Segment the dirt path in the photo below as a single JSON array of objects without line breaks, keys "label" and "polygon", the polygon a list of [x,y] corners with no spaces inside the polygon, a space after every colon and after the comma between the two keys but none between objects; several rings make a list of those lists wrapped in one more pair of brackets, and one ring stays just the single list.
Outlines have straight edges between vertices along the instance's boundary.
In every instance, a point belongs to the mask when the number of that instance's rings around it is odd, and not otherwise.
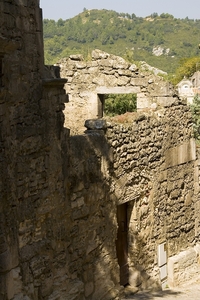
[{"label": "dirt path", "polygon": [[132,295],[129,295],[122,299],[123,300],[141,299],[146,300],[165,300],[163,299],[170,300],[175,300],[173,299],[182,300],[200,300],[200,281],[197,282],[189,285],[187,285],[181,286],[177,288],[171,289],[166,289],[162,291],[151,293],[147,291],[148,292],[138,292]]}]

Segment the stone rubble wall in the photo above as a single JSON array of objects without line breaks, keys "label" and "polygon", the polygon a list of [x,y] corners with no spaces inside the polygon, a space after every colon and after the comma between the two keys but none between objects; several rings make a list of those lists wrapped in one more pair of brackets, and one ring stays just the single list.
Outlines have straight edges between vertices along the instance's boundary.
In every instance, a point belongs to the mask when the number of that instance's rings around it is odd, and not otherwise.
[{"label": "stone rubble wall", "polygon": [[20,230],[22,223],[26,224],[27,237],[23,243],[30,241],[29,235],[30,229],[34,227],[31,221],[34,217],[34,204],[39,200],[37,190],[44,190],[45,182],[45,167],[42,169],[41,165],[44,161],[42,138],[43,133],[41,129],[44,125],[43,121],[40,117],[39,108],[35,102],[39,95],[42,99],[42,90],[40,85],[41,79],[41,70],[43,59],[43,55],[39,56],[38,52],[42,40],[41,35],[41,12],[39,8],[38,3],[23,1],[24,6],[20,5],[20,1],[0,1],[0,53],[2,69],[2,74],[0,90],[0,159],[1,166],[0,171],[0,193],[1,197],[0,210],[0,230],[1,234],[0,245],[0,299],[13,299],[15,294],[21,295],[22,289],[22,283],[21,252],[19,248]]},{"label": "stone rubble wall", "polygon": [[134,64],[130,64],[122,58],[96,49],[92,53],[92,61],[84,61],[81,55],[71,55],[69,58],[63,59],[58,63],[61,69],[61,76],[68,80],[65,86],[66,92],[69,96],[69,103],[67,104],[64,112],[65,116],[65,127],[70,128],[71,134],[81,134],[85,131],[83,125],[86,119],[98,118],[102,116],[102,105],[98,96],[98,95],[111,94],[124,94],[128,93],[137,94],[137,110],[152,109],[159,109],[159,107],[170,106],[174,101],[174,91],[171,85],[164,80],[161,76],[155,75],[153,71],[148,69],[145,65],[141,65],[140,69]]},{"label": "stone rubble wall", "polygon": [[[66,80],[59,78],[59,70],[56,66],[43,68],[42,22],[39,1],[29,0],[6,1],[0,1],[0,56],[3,74],[0,89],[0,256],[0,298],[4,300],[55,300],[59,299],[72,300],[121,299],[122,288],[119,284],[119,270],[115,247],[115,241],[117,237],[117,221],[116,216],[117,206],[127,201],[129,220],[129,266],[133,276],[131,283],[144,287],[150,285],[155,288],[160,282],[157,260],[157,245],[166,241],[168,258],[194,244],[199,238],[198,162],[195,155],[195,146],[192,137],[191,117],[187,106],[173,96],[173,92],[162,79],[145,70],[142,75],[134,65],[130,66],[123,60],[98,51],[93,52],[94,60],[85,77],[78,70],[85,72],[85,66],[81,60],[77,61],[77,56],[69,58],[75,65],[68,77],[69,98],[80,100],[80,92],[84,100],[94,102],[87,94],[95,95],[110,92],[135,92],[151,106],[148,111],[131,115],[129,121],[122,124],[114,120],[104,120],[90,121],[85,125],[96,124],[98,128],[89,128],[84,135],[70,136],[69,130],[63,127],[64,121],[64,105],[68,100],[63,88]],[[86,116],[96,116],[97,108],[91,111],[83,110],[81,126],[83,126]],[[80,110],[74,118],[77,128]],[[104,71],[103,75],[98,74],[99,65]],[[92,67],[96,77],[91,80]],[[111,80],[116,80],[115,86]]]},{"label": "stone rubble wall", "polygon": [[[88,249],[92,249],[93,256],[88,260],[94,266],[92,271],[94,276],[90,278],[89,287],[86,279],[82,277],[85,293],[91,299],[96,299],[97,277],[99,282],[99,295],[104,295],[105,290],[110,291],[114,282],[114,286],[119,280],[119,269],[116,262],[116,255],[114,247],[117,233],[116,206],[126,202],[128,206],[129,230],[129,255],[130,283],[144,288],[156,288],[161,284],[158,263],[157,246],[165,242],[167,246],[167,259],[195,244],[199,235],[199,228],[195,227],[195,210],[198,200],[194,187],[194,170],[196,162],[196,150],[192,134],[191,117],[188,107],[177,100],[170,108],[169,112],[168,107],[153,113],[136,113],[128,115],[128,122],[121,123],[116,120],[90,120],[86,122],[87,130],[85,135],[70,136],[70,151],[68,173],[66,182],[69,188],[69,196],[75,228],[72,230],[74,235],[71,239],[71,248],[78,250],[78,245],[72,241],[78,240],[81,245],[81,254],[78,259],[81,269],[91,271],[91,267],[87,265]],[[182,156],[183,159],[176,160],[177,152],[181,152],[186,147],[188,152],[186,156]],[[174,165],[166,164],[169,160],[169,152]],[[108,286],[104,286],[104,277],[106,277]],[[109,269],[104,265],[109,262]],[[115,277],[110,275],[115,273]]]},{"label": "stone rubble wall", "polygon": [[[111,179],[109,175],[110,169],[112,162],[112,153],[105,137],[104,134],[95,133],[86,135],[70,137],[69,163],[66,167],[66,182],[68,193],[70,209],[71,221],[69,225],[70,229],[68,235],[69,242],[68,247],[68,253],[70,277],[78,280],[82,284],[83,298],[73,298],[76,299],[118,299],[120,291],[119,280],[119,268],[116,257],[115,243],[117,232],[116,209],[116,205],[110,194],[110,189]],[[74,287],[76,287],[76,282],[74,281]]]},{"label": "stone rubble wall", "polygon": [[0,299],[6,300],[15,299],[56,299],[57,289],[62,290],[66,284],[62,282],[66,272],[62,273],[66,263],[66,254],[62,242],[64,231],[68,218],[65,208],[62,163],[61,139],[63,135],[67,139],[69,132],[63,129],[64,116],[62,111],[64,107],[65,91],[63,87],[66,80],[48,78],[44,78],[44,72],[42,30],[42,14],[39,5],[39,1],[27,0],[6,1],[0,1],[0,56],[2,68],[2,73],[0,91],[0,193],[1,197],[0,206]]},{"label": "stone rubble wall", "polygon": [[[167,256],[170,257],[184,249],[195,243],[195,236],[198,241],[199,233],[199,227],[195,227],[195,211],[198,207],[198,198],[195,190],[194,177],[194,169],[196,162],[195,142],[192,138],[192,131],[190,115],[187,107],[183,105],[174,105],[169,109],[164,109],[160,118],[160,112],[151,116],[140,116],[131,125],[127,126],[123,124],[111,125],[107,132],[109,144],[110,142],[113,148],[114,172],[114,196],[119,204],[128,201],[129,217],[129,250],[130,268],[135,275],[133,284],[138,283],[145,285],[145,278],[148,284],[149,276],[158,278],[157,246],[166,241],[167,249]],[[187,157],[183,157],[183,160],[172,166],[168,164],[170,151],[172,161],[176,160],[177,152],[181,146],[187,148]],[[190,120],[185,127],[185,119]]]}]

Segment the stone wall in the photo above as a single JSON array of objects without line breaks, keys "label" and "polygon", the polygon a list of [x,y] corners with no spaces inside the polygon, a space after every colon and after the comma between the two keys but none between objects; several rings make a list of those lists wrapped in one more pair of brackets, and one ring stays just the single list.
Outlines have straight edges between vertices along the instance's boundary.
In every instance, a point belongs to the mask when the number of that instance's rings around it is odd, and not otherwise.
[{"label": "stone wall", "polygon": [[64,112],[65,114],[65,127],[70,128],[71,134],[76,134],[83,133],[84,129],[83,125],[86,119],[99,118],[103,116],[103,99],[105,94],[137,94],[137,110],[150,109],[159,109],[159,107],[170,105],[174,100],[173,96],[174,92],[170,84],[162,79],[164,78],[154,73],[154,69],[146,64],[141,64],[140,69],[134,64],[130,64],[122,58],[96,49],[92,53],[92,61],[84,61],[81,55],[72,55],[68,58],[62,60],[57,64],[60,65],[62,77],[67,78],[67,83],[65,86],[66,91],[69,95],[69,102]]},{"label": "stone wall", "polygon": [[199,244],[194,247],[191,247],[184,251],[181,251],[180,253],[169,258],[168,263],[168,283],[170,287],[172,287],[177,286],[181,284],[184,285],[185,283],[189,284],[194,282],[194,280],[198,281],[200,278],[200,264],[199,262],[200,248]]},{"label": "stone wall", "polygon": [[[110,175],[112,163],[112,153],[105,136],[102,134],[96,133],[87,135],[70,137],[69,163],[66,167],[66,184],[68,192],[69,202],[71,207],[70,211],[71,219],[70,225],[68,252],[70,277],[78,279],[80,286],[82,283],[83,298],[73,298],[76,299],[118,299],[120,289],[119,282],[119,269],[116,257],[115,243],[117,231],[116,214],[116,203],[111,197],[110,189],[111,181]],[[74,286],[78,287],[74,281]]]},{"label": "stone wall", "polygon": [[[111,180],[110,196],[117,206],[128,201],[127,210],[128,210],[129,230],[129,251],[130,283],[137,285],[141,284],[145,288],[145,284],[155,286],[159,283],[160,278],[158,262],[157,247],[163,243],[166,244],[168,258],[176,254],[194,244],[198,240],[199,232],[199,227],[195,227],[195,211],[198,201],[194,180],[194,170],[196,163],[196,152],[194,140],[192,138],[192,131],[190,113],[187,106],[178,101],[169,108],[152,113],[142,113],[128,116],[128,123],[109,123],[106,135],[107,141],[113,152],[113,168],[110,172]],[[87,123],[88,132],[95,127],[92,121]],[[185,120],[188,120],[186,126]]]},{"label": "stone wall", "polygon": [[[164,108],[156,112],[128,114],[121,124],[117,119],[88,120],[86,124],[87,130],[85,135],[70,136],[69,160],[65,167],[66,188],[71,206],[71,213],[72,219],[70,233],[70,261],[75,263],[74,275],[82,282],[86,299],[106,299],[117,294],[120,290],[118,286],[120,273],[116,255],[115,242],[117,235],[117,206],[127,202],[128,224],[128,243],[129,283],[144,288],[148,287],[155,288],[161,284],[160,267],[158,263],[158,255],[157,250],[159,245],[166,244],[167,260],[182,251],[193,245],[198,241],[199,229],[195,224],[195,211],[198,200],[195,190],[194,171],[196,163],[196,152],[195,145],[192,135],[191,116],[187,106],[177,99],[170,108]],[[187,152],[186,156],[181,154]]]},{"label": "stone wall", "polygon": [[67,222],[65,210],[62,164],[61,136],[66,134],[63,130],[63,111],[65,93],[63,86],[66,80],[52,78],[49,71],[49,78],[44,79],[42,28],[42,16],[38,1],[21,0],[9,1],[0,1],[0,55],[1,63],[0,110],[0,191],[1,198],[0,205],[0,299],[43,299],[55,291],[56,279],[61,286],[63,278],[59,266],[64,260],[64,250],[60,244],[62,232],[60,224]]},{"label": "stone wall", "polygon": [[[90,81],[92,69],[88,69],[88,78],[79,72],[68,76],[69,100],[83,95],[84,102],[94,103],[87,93],[102,95],[106,92],[136,92],[140,100],[146,103],[150,110],[125,116],[123,121],[98,119],[86,122],[87,130],[85,135],[69,136],[69,130],[64,127],[64,103],[68,101],[64,88],[66,80],[59,78],[59,68],[53,66],[44,68],[41,17],[38,1],[6,1],[0,2],[0,57],[1,61],[0,112],[0,196],[0,298],[4,300],[36,300],[40,299],[91,300],[120,299],[122,291],[116,246],[118,226],[117,221],[117,212],[120,205],[127,202],[128,228],[128,261],[130,273],[129,282],[140,287],[157,287],[161,282],[160,273],[161,269],[158,261],[157,246],[165,244],[168,258],[195,244],[199,237],[198,165],[192,133],[191,118],[188,107],[177,98],[172,96],[173,92],[160,77],[156,79],[153,74],[145,70],[142,76],[134,65],[124,68],[125,61],[116,57],[110,61],[111,56],[97,51],[93,52],[96,82]],[[88,106],[81,116],[84,121],[86,116],[93,117],[100,111],[97,107],[87,112]],[[106,66],[105,73],[98,76],[98,70],[95,65],[112,62],[110,66]],[[117,78],[116,85],[111,85],[105,76],[107,71],[110,78]],[[74,63],[77,70],[77,57],[70,57]],[[86,68],[83,62],[79,60],[80,70]],[[105,83],[96,87],[100,79]],[[75,74],[80,77],[77,83]],[[81,77],[83,85],[79,85]],[[79,119],[74,117],[75,123]]]}]

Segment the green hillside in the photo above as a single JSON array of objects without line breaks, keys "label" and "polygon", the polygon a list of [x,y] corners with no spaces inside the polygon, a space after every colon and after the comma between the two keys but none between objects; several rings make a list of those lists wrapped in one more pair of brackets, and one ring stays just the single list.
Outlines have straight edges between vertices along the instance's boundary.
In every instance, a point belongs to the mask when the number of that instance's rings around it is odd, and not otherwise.
[{"label": "green hillside", "polygon": [[148,17],[144,18],[137,17],[133,14],[118,13],[114,11],[102,10],[91,10],[89,11],[85,9],[82,13],[70,19],[65,20],[59,19],[57,22],[53,20],[44,19],[44,38],[45,60],[45,64],[53,64],[63,57],[67,57],[71,54],[83,54],[85,59],[89,59],[93,49],[97,48],[106,52],[121,56],[131,61],[145,61],[151,65],[169,73],[174,73],[178,66],[181,59],[200,55],[200,51],[198,45],[200,41],[200,20],[186,19],[177,19],[170,15],[164,13],[160,15],[155,13]]}]

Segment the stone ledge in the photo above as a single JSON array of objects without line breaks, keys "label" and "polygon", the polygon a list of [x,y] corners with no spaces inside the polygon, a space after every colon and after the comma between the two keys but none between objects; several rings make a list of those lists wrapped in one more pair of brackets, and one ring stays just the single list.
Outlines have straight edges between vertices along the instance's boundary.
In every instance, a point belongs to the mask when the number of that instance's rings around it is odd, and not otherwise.
[{"label": "stone ledge", "polygon": [[189,141],[182,143],[184,144],[179,145],[176,147],[166,150],[165,155],[165,169],[179,165],[192,161],[196,160],[196,146],[195,141],[194,139],[190,139]]},{"label": "stone ledge", "polygon": [[200,278],[200,265],[199,260],[200,248],[200,244],[197,244],[194,248],[190,248],[186,250],[179,253],[179,254],[169,258],[168,261],[168,285],[171,287],[175,287],[187,282],[187,283],[190,282],[194,281],[198,278]]},{"label": "stone ledge", "polygon": [[107,129],[107,124],[105,119],[88,119],[90,120],[86,120],[84,126],[89,130],[103,130]]},{"label": "stone ledge", "polygon": [[177,100],[176,98],[167,96],[162,96],[164,97],[160,96],[162,97],[157,97],[157,104],[163,107],[169,107],[173,105]]}]

